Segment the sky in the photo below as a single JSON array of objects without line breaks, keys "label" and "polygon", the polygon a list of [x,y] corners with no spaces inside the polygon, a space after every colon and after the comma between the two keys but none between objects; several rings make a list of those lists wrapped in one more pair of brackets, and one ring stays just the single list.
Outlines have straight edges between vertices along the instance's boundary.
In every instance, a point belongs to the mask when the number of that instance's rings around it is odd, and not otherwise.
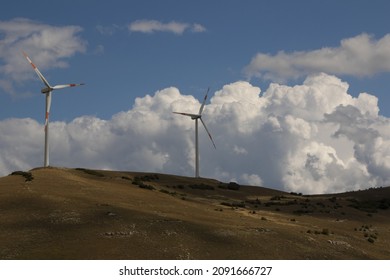
[{"label": "sky", "polygon": [[193,176],[195,163],[194,146],[194,121],[184,116],[172,114],[172,110],[197,114],[206,91],[211,87],[202,117],[217,145],[215,150],[203,127],[199,128],[200,176],[303,193],[327,193],[347,191],[390,185],[390,95],[390,20],[388,16],[389,1],[322,1],[312,0],[180,1],[176,0],[158,1],[89,1],[4,0],[0,15],[0,177],[16,170],[26,170],[43,165],[45,98],[40,92],[43,85],[23,55],[24,50],[51,84],[86,83],[82,86],[54,91],[50,116],[50,161],[52,166],[95,168],[166,173]]}]

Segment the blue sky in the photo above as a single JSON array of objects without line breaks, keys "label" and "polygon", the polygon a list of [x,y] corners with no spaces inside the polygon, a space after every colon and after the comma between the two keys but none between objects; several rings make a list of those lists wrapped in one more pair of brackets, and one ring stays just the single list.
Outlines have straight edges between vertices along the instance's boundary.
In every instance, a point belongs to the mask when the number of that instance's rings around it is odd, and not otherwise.
[{"label": "blue sky", "polygon": [[[210,86],[216,90],[227,83],[247,78],[242,71],[257,52],[275,54],[279,51],[287,52],[316,50],[325,47],[338,47],[342,39],[353,37],[365,32],[379,39],[388,33],[388,9],[390,5],[387,1],[354,1],[353,5],[348,1],[246,1],[142,1],[82,1],[73,2],[59,1],[6,1],[6,8],[0,12],[0,20],[7,21],[20,17],[54,26],[77,25],[83,30],[76,34],[86,42],[86,49],[64,59],[68,64],[68,68],[62,69],[48,67],[41,70],[52,83],[85,82],[87,87],[56,94],[53,98],[52,119],[69,120],[86,113],[108,118],[118,111],[128,109],[132,104],[135,97],[153,93],[158,90],[170,86],[175,86],[185,93],[201,98],[206,88]],[[23,81],[12,96],[0,88],[0,102],[4,105],[0,113],[0,119],[14,117],[31,117],[42,120],[42,98],[39,94],[40,80]],[[369,77],[354,77],[347,74],[340,77],[349,82],[351,94],[355,95],[363,91],[377,95],[382,115],[390,116],[389,102],[389,73],[375,73]],[[195,33],[188,30],[179,35],[169,32],[156,32],[149,34],[129,31],[128,26],[132,22],[145,19],[159,21],[163,23],[175,22],[191,24],[197,23],[206,28],[204,32]],[[251,82],[265,91],[271,81],[252,78]],[[99,27],[106,29],[108,34],[99,33]],[[21,97],[27,92],[32,93],[27,97]],[[293,84],[296,80],[287,82]]]},{"label": "blue sky", "polygon": [[[43,150],[44,97],[40,92],[42,84],[22,55],[22,49],[26,52],[52,85],[85,82],[84,86],[54,92],[50,120],[53,124],[53,142],[68,148],[51,154],[57,165],[115,169],[137,169],[191,175],[193,166],[193,125],[190,121],[172,118],[171,109],[196,110],[207,88],[211,88],[206,114],[214,114],[215,118],[208,121],[218,148],[216,152],[211,149],[207,137],[200,139],[204,175],[223,180],[232,180],[298,191],[319,192],[360,188],[359,181],[366,185],[390,184],[383,174],[390,170],[390,136],[386,133],[390,112],[390,36],[388,11],[390,7],[389,1],[280,1],[203,1],[118,1],[42,1],[5,0],[0,15],[0,134],[0,175],[15,169],[27,169],[41,164]],[[118,164],[114,156],[95,149],[78,160],[64,155],[75,154],[86,145],[95,145],[96,136],[102,146],[115,143],[118,147],[118,155],[129,152],[132,156]],[[175,141],[167,131],[175,134],[185,143],[181,147],[185,161],[175,164],[176,154],[166,147]],[[350,186],[340,189],[336,182],[329,182],[334,164],[343,169],[339,179]],[[352,120],[342,116],[352,116],[357,109],[363,121],[356,123],[353,131],[344,129],[345,123]],[[270,127],[279,133],[285,130],[292,144],[288,150],[279,134],[266,135]],[[272,161],[276,154],[281,161],[267,165],[259,161],[259,156]],[[129,150],[119,149],[118,141],[133,141]],[[365,145],[357,135],[365,132],[372,136]],[[17,142],[32,147],[28,152],[14,147]],[[384,155],[382,159],[368,159],[375,153]],[[354,180],[348,182],[348,172],[356,172]],[[250,157],[252,147],[259,150],[257,156]],[[140,162],[137,166],[130,164],[133,156]],[[153,127],[158,123],[155,131],[145,131],[146,127]],[[308,186],[313,182],[319,186],[317,190]],[[231,163],[238,159],[243,161],[237,166]],[[230,136],[231,143],[220,146]],[[339,106],[351,106],[356,109],[344,109]],[[136,120],[143,124],[143,128],[137,127]],[[297,129],[305,136],[294,134]],[[323,115],[315,117],[324,108]],[[30,144],[23,139],[32,138]],[[307,174],[298,172],[306,168]],[[69,139],[62,143],[61,137]]]}]

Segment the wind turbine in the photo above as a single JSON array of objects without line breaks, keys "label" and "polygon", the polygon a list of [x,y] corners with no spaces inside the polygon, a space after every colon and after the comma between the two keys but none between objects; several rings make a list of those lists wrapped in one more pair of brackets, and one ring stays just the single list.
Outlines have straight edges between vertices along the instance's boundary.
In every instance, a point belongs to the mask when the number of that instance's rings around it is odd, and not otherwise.
[{"label": "wind turbine", "polygon": [[197,114],[186,113],[180,112],[174,112],[172,113],[179,114],[186,116],[191,117],[192,120],[195,120],[195,176],[196,178],[200,177],[199,174],[199,153],[198,132],[198,120],[200,120],[204,127],[215,149],[216,149],[216,146],[211,135],[204,122],[202,119],[202,114],[207,98],[209,91],[210,88],[208,88],[202,104],[199,110],[199,113]]},{"label": "wind turbine", "polygon": [[79,84],[70,84],[51,86],[46,79],[35,65],[27,55],[24,51],[23,54],[39,77],[43,83],[44,83],[45,87],[41,89],[41,93],[46,95],[46,104],[45,125],[45,139],[44,160],[44,167],[48,167],[49,165],[49,118],[51,103],[51,95],[52,91],[69,87],[73,87],[77,86],[84,85],[83,83]]}]

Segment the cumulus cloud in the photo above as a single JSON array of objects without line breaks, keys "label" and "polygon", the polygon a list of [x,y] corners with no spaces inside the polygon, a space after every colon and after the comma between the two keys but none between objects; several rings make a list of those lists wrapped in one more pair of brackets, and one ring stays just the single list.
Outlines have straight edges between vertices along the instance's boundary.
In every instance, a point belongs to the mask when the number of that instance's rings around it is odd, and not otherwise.
[{"label": "cumulus cloud", "polygon": [[[199,131],[200,151],[200,176],[215,178],[224,181],[236,181],[240,183],[257,185],[304,193],[324,193],[337,192],[389,185],[390,159],[390,119],[380,116],[376,97],[364,92],[353,98],[348,92],[348,84],[336,77],[325,74],[316,74],[306,78],[303,83],[292,87],[273,83],[262,94],[261,89],[247,82],[240,81],[226,85],[216,91],[204,110],[203,117],[217,145],[215,151],[202,126]],[[51,163],[58,166],[94,168],[158,172],[194,176],[194,121],[172,114],[173,111],[197,112],[201,103],[191,95],[183,95],[175,86],[136,99],[131,109],[116,114],[106,121],[92,116],[81,116],[68,123],[55,121],[51,125]],[[2,176],[16,169],[28,169],[42,164],[44,135],[43,124],[30,119],[10,119],[0,121],[0,171]]]},{"label": "cumulus cloud", "polygon": [[190,24],[192,23],[186,23],[173,21],[166,23],[161,22],[156,20],[136,20],[128,25],[129,31],[134,32],[148,33],[163,32],[168,32],[173,33],[177,35],[182,35],[185,31],[189,31],[198,33],[206,31],[206,28],[200,24],[196,23]]},{"label": "cumulus cloud", "polygon": [[382,39],[377,40],[369,34],[364,33],[354,37],[341,40],[339,47],[327,47],[310,51],[299,51],[288,53],[281,51],[274,55],[263,53],[259,53],[253,57],[249,65],[245,67],[245,72],[248,77],[258,77],[269,80],[280,81],[302,77],[311,74],[321,72],[337,75],[348,75],[361,77],[373,75],[377,73],[386,72],[390,72],[390,34],[385,35]]},{"label": "cumulus cloud", "polygon": [[8,21],[0,21],[0,86],[2,90],[10,94],[14,94],[14,87],[15,83],[31,78],[33,73],[21,54],[24,49],[30,56],[34,58],[34,62],[38,64],[41,70],[59,67],[67,67],[67,63],[62,59],[68,58],[79,52],[84,52],[86,48],[86,42],[77,35],[83,30],[78,26],[54,26],[23,18],[16,18]]}]

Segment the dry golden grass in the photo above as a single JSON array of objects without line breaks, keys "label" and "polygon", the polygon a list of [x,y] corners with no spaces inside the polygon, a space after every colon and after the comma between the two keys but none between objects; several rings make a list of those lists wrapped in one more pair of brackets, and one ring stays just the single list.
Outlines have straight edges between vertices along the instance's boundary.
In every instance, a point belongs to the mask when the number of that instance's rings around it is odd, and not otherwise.
[{"label": "dry golden grass", "polygon": [[231,190],[228,185],[209,179],[198,179],[160,174],[56,168],[33,169],[28,173],[20,173],[0,178],[0,259],[390,259],[390,208],[390,188],[385,188],[331,195],[311,196],[295,195],[261,187],[240,186],[239,190]]}]

